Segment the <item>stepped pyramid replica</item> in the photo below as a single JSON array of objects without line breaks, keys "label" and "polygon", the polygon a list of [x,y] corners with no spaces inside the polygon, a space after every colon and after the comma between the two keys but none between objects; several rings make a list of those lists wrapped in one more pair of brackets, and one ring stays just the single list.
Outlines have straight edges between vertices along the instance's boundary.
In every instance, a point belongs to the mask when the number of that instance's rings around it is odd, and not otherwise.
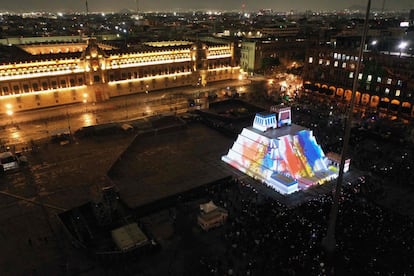
[{"label": "stepped pyramid replica", "polygon": [[226,155],[222,157],[222,160],[244,173],[264,183],[282,194],[289,194],[301,190],[306,189],[311,186],[324,183],[337,177],[337,169],[328,166],[332,163],[326,158],[324,152],[318,144],[313,134],[312,130],[291,123],[291,108],[284,106],[272,106],[270,112],[264,112],[256,114],[252,127],[244,128],[231,148]]}]

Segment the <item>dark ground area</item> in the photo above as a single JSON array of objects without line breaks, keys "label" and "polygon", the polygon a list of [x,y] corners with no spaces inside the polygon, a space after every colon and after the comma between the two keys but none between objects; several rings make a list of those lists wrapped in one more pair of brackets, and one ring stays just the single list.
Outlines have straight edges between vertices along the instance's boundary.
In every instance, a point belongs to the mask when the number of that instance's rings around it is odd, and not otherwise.
[{"label": "dark ground area", "polygon": [[219,133],[212,131],[200,124],[195,124],[190,127],[177,130],[172,130],[160,135],[151,134],[138,136],[109,172],[109,176],[119,188],[121,197],[129,207],[134,208],[152,201],[179,193],[223,178],[230,174],[217,169],[218,164],[221,157],[230,145],[231,140],[224,137]]},{"label": "dark ground area", "polygon": [[[325,254],[320,245],[326,231],[327,217],[332,200],[327,186],[323,186],[321,191],[310,191],[305,203],[300,203],[289,206],[261,185],[236,172],[220,161],[221,155],[225,154],[234,140],[228,135],[228,123],[210,128],[197,122],[189,123],[187,127],[161,131],[168,122],[162,122],[156,126],[157,131],[148,131],[149,127],[134,141],[135,133],[123,133],[86,137],[67,145],[43,144],[34,151],[26,153],[30,166],[20,171],[5,175],[0,182],[3,192],[25,197],[23,201],[2,194],[0,224],[0,238],[2,245],[0,264],[2,275],[318,275],[330,274]],[[369,175],[369,171],[354,170],[346,179],[337,229],[338,250],[333,263],[336,275],[410,275],[414,273],[412,263],[414,257],[413,220],[399,213],[412,216],[412,188],[409,183],[394,185],[387,174],[382,177],[378,186]],[[113,183],[106,175],[107,171],[119,188],[121,197],[131,208],[131,214],[160,244],[160,251],[123,260],[101,263],[83,250],[75,248],[71,245],[56,214],[99,197],[100,188]],[[195,223],[200,204],[210,200],[229,210],[229,220],[225,226],[205,232]],[[342,127],[336,124],[332,132],[321,131],[317,133],[323,144],[329,145]],[[304,125],[315,120],[304,112],[299,118]],[[219,180],[231,174],[240,180]],[[182,196],[173,194],[198,187]],[[161,202],[165,196],[171,196],[168,202]],[[148,203],[155,201],[156,206],[148,207]],[[207,184],[216,180],[216,186]],[[141,211],[142,203],[147,211]]]}]

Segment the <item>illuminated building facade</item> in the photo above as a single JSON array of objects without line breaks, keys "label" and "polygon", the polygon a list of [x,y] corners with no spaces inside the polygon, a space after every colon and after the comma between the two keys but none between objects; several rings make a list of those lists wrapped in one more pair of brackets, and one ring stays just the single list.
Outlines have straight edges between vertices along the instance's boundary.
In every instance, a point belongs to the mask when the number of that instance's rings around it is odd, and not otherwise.
[{"label": "illuminated building facade", "polygon": [[0,64],[0,112],[6,113],[80,102],[99,102],[118,96],[184,86],[204,86],[211,82],[224,80],[235,79],[239,77],[239,68],[236,64],[234,56],[234,48],[232,44],[219,44],[183,41],[151,42],[136,46],[135,50],[122,51],[103,44],[99,44],[95,39],[89,39],[87,43],[51,44],[24,46],[24,50],[31,54],[29,59]]},{"label": "illuminated building facade", "polygon": [[[414,118],[414,57],[407,55],[393,55],[374,52],[365,52],[358,80],[358,87],[356,93],[356,107],[388,114],[410,118]],[[329,48],[317,48],[309,51],[306,58],[303,75],[305,92],[321,97],[329,97],[349,101],[351,100],[353,80],[358,58],[354,51]]]},{"label": "illuminated building facade", "polygon": [[312,43],[306,40],[293,38],[286,38],[282,40],[275,40],[271,41],[263,39],[247,39],[241,43],[240,64],[241,68],[246,72],[251,73],[263,71],[263,60],[267,58],[277,58],[280,62],[282,64],[289,68],[293,62],[301,64],[309,43]]}]

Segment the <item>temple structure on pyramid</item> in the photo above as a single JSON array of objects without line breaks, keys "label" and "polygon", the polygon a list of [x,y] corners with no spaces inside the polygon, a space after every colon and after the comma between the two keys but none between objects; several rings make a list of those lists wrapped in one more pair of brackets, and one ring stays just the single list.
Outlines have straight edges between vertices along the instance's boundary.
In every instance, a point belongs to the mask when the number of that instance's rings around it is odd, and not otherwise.
[{"label": "temple structure on pyramid", "polygon": [[227,155],[222,156],[222,160],[244,173],[264,183],[282,194],[289,194],[297,191],[302,190],[314,185],[322,184],[337,177],[338,168],[337,163],[325,156],[324,152],[314,137],[312,130],[291,123],[291,108],[284,106],[273,106],[269,112],[264,112],[256,114],[252,127],[248,127],[244,128],[237,138],[233,145],[229,150]]}]

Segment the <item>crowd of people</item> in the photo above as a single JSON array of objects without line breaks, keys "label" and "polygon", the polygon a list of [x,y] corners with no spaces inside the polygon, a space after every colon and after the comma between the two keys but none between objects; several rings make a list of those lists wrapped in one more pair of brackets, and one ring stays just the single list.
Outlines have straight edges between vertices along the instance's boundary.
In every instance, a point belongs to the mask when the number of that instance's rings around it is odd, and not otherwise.
[{"label": "crowd of people", "polygon": [[295,208],[288,208],[273,199],[267,198],[257,193],[253,187],[235,179],[224,191],[220,188],[210,190],[209,195],[219,206],[226,206],[229,212],[229,221],[221,231],[225,231],[221,242],[225,250],[204,256],[200,260],[198,267],[200,275],[394,275],[412,275],[414,271],[414,234],[412,230],[414,225],[412,220],[380,207],[366,199],[362,191],[363,181],[346,185],[343,190],[336,228],[336,248],[333,258],[329,258],[322,245],[322,239],[326,234],[332,200],[332,195],[322,195]]},{"label": "crowd of people", "polygon": [[[326,235],[332,201],[332,194],[324,194],[295,208],[288,208],[275,200],[258,194],[253,187],[237,180],[227,190],[211,189],[210,196],[218,205],[227,207],[229,211],[229,220],[224,229],[223,241],[224,252],[202,257],[199,266],[204,275],[410,275],[414,274],[414,245],[413,220],[376,204],[385,191],[381,188],[387,179],[381,179],[381,183],[372,183],[376,178],[361,177],[354,183],[347,183],[343,188],[336,229],[336,248],[333,256],[327,254],[322,245],[322,240]],[[364,143],[373,144],[372,137],[363,132],[353,131],[351,135],[349,154],[355,167],[367,171],[376,172],[370,164],[377,164],[380,160],[387,163],[382,172],[385,177],[394,176],[405,180],[412,175],[412,170],[406,169],[414,166],[411,156],[413,148],[401,148],[396,155],[396,149],[384,143],[376,142],[375,153],[380,154],[387,149],[393,148],[393,152],[386,153],[388,158],[376,158],[369,146],[364,148]],[[325,103],[318,103],[307,108],[302,105],[292,109],[294,122],[314,130],[316,137],[324,150],[340,153],[342,147],[345,119],[337,114],[335,110]]]}]

